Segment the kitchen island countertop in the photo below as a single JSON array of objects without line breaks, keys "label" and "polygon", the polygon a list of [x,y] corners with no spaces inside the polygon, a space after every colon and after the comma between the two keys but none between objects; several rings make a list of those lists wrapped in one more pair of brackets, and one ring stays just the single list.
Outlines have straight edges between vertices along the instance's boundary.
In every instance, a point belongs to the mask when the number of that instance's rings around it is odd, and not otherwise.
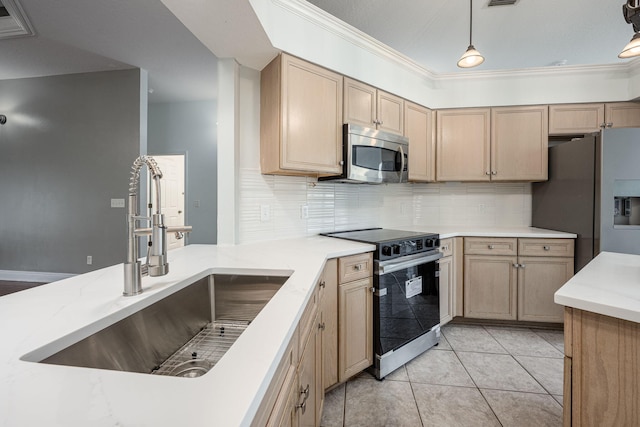
[{"label": "kitchen island countertop", "polygon": [[608,252],[602,252],[581,270],[555,293],[554,301],[558,304],[633,322],[640,323],[640,255],[624,254]]},{"label": "kitchen island countertop", "polygon": [[[170,272],[164,276],[143,278],[143,294],[132,297],[123,297],[123,268],[120,264],[2,297],[0,303],[0,426],[149,426],[201,425],[232,426],[249,425],[256,412],[323,268],[325,260],[375,250],[373,245],[317,236],[232,246],[192,245],[169,252]],[[97,369],[42,364],[22,360],[24,356],[56,341],[69,345],[209,274],[220,273],[242,273],[247,268],[258,274],[266,270],[291,271],[291,276],[216,366],[204,376],[197,378],[181,378]],[[393,227],[392,228],[441,233],[442,237],[471,236],[570,238],[575,235],[525,227],[516,229],[435,227]]]}]

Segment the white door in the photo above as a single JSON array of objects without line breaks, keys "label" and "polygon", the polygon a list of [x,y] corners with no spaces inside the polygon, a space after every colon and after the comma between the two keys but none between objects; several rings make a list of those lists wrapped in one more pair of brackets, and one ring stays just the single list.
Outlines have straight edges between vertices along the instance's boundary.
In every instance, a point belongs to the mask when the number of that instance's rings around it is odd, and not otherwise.
[{"label": "white door", "polygon": [[[184,219],[185,213],[185,159],[184,155],[169,155],[163,156],[157,155],[153,155],[161,171],[163,176],[160,181],[161,185],[161,196],[162,212],[165,218],[165,225],[170,226],[183,226],[185,223]],[[184,246],[184,239],[176,239],[175,233],[168,233],[167,238],[167,248],[170,250]]]}]

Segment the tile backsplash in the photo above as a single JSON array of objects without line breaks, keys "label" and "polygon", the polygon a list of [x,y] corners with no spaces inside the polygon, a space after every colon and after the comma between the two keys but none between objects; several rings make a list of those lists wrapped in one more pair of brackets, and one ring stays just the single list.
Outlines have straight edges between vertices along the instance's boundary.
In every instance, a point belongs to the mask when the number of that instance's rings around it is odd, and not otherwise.
[{"label": "tile backsplash", "polygon": [[397,227],[405,225],[445,226],[449,225],[472,226],[531,226],[531,185],[527,183],[449,183],[427,184],[418,183],[377,185],[317,182],[315,178],[262,175],[259,169],[240,168],[239,239],[240,243],[313,235],[324,232],[372,227]]}]

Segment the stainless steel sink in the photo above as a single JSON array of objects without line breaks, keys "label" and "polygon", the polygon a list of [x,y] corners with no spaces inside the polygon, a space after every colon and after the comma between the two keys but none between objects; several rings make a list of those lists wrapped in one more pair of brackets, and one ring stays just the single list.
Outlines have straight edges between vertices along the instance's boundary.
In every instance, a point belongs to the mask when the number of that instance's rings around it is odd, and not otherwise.
[{"label": "stainless steel sink", "polygon": [[[196,377],[204,374],[217,362],[286,281],[289,276],[279,275],[249,275],[213,274],[196,281],[188,286],[65,348],[39,360],[31,360],[28,354],[23,360],[52,364],[186,377]],[[51,348],[61,348],[52,343]],[[42,355],[42,349],[36,353]]]}]

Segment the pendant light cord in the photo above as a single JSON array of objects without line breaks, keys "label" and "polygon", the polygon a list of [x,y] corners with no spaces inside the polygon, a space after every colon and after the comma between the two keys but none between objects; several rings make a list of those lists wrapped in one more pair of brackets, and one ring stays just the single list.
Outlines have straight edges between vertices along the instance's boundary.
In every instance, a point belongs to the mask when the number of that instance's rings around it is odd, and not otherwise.
[{"label": "pendant light cord", "polygon": [[470,40],[469,44],[471,47],[472,43],[472,1],[474,0],[470,0]]}]

